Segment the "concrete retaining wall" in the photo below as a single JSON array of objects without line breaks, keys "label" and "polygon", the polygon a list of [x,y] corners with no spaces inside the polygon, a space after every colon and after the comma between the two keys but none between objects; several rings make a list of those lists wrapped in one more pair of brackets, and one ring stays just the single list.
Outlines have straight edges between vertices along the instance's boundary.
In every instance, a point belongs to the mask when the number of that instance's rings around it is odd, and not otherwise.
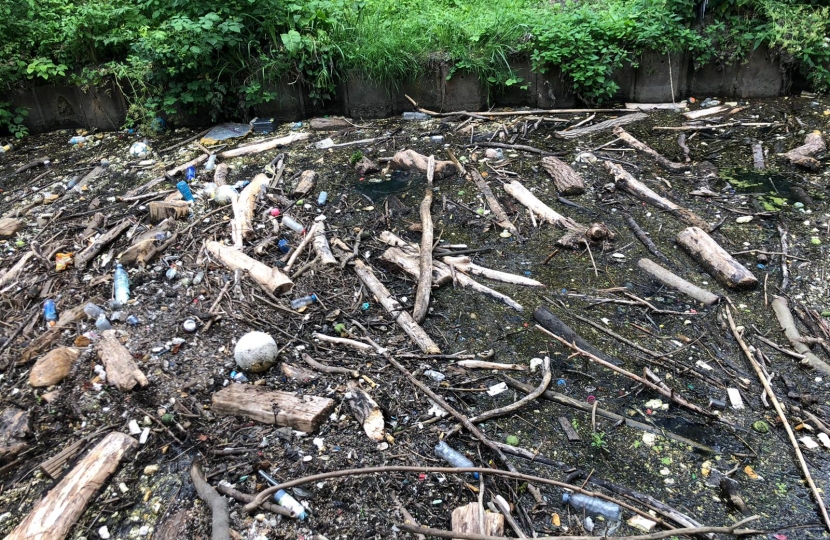
[{"label": "concrete retaining wall", "polygon": [[[306,88],[285,80],[271,88],[278,96],[276,100],[257,107],[253,113],[261,117],[275,117],[282,121],[292,121],[324,114],[342,114],[354,118],[375,118],[396,115],[413,107],[404,95],[412,97],[422,108],[438,111],[481,110],[489,106],[528,107],[548,109],[577,107],[581,103],[564,81],[559,69],[554,67],[543,73],[533,73],[529,61],[519,59],[513,65],[523,82],[512,87],[496,90],[489,96],[486,85],[468,72],[456,72],[447,80],[451,66],[441,63],[417,81],[404,82],[398,87],[389,87],[372,82],[356,72],[349,73],[339,85],[334,99],[322,107],[314,106]],[[614,72],[612,77],[620,88],[614,100],[645,103],[666,102],[687,97],[759,98],[780,96],[785,90],[785,76],[778,61],[763,47],[758,47],[743,63],[725,66],[706,65],[694,70],[690,55],[685,53],[661,54],[646,51],[638,60],[637,67],[628,65]],[[64,128],[93,128],[106,131],[116,129],[125,123],[127,102],[115,84],[110,84],[85,91],[79,88],[46,86],[15,92],[5,98],[15,106],[27,107],[30,112],[26,123],[32,133]],[[172,121],[173,125],[210,124],[204,115],[184,115]]]}]

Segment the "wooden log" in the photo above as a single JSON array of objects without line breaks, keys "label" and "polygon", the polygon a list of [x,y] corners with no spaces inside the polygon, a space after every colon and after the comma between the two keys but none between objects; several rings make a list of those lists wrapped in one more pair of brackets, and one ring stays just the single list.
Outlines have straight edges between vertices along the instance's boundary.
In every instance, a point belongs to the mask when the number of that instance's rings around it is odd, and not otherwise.
[{"label": "wooden log", "polygon": [[383,440],[385,436],[383,416],[379,406],[368,393],[363,390],[356,381],[347,381],[348,392],[346,395],[346,399],[355,417],[362,426],[367,436],[372,440],[379,442]]},{"label": "wooden log", "polygon": [[565,139],[573,139],[596,133],[620,126],[636,122],[648,118],[648,114],[638,112],[608,120],[586,127],[554,132],[557,137]]},{"label": "wooden log", "polygon": [[224,185],[227,183],[227,179],[229,172],[229,166],[225,163],[221,163],[216,166],[213,182],[218,186]]},{"label": "wooden log", "polygon": [[689,225],[706,230],[710,228],[708,224],[694,213],[659,195],[644,184],[635,178],[618,164],[606,160],[603,163],[606,168],[615,178],[615,183],[618,188],[649,204],[654,206],[671,214],[681,221]]},{"label": "wooden log", "polygon": [[541,287],[545,287],[544,284],[536,280],[523,276],[495,270],[483,267],[471,262],[471,259],[467,256],[458,256],[456,257],[448,256],[441,258],[445,264],[465,273],[482,276],[494,280],[519,285]]},{"label": "wooden log", "polygon": [[569,442],[574,442],[582,440],[579,435],[575,430],[567,418],[563,416],[558,418],[558,422],[565,433],[567,437]]},{"label": "wooden log", "polygon": [[153,201],[148,203],[148,207],[149,219],[151,223],[159,223],[167,219],[175,220],[184,219],[190,214],[190,205],[181,199],[180,201]]},{"label": "wooden log", "polygon": [[[221,152],[217,156],[224,159],[259,153],[296,142],[308,139],[310,135],[309,133],[292,133],[287,136],[274,138],[264,141],[239,147]],[[205,160],[208,156],[203,156]]]},{"label": "wooden log", "polygon": [[47,387],[59,383],[69,374],[72,367],[80,355],[80,350],[75,348],[67,347],[61,347],[51,351],[36,361],[29,374],[29,382],[31,386],[36,388],[43,387]]},{"label": "wooden log", "polygon": [[35,255],[34,251],[28,251],[10,268],[0,275],[0,287],[3,287],[17,279],[18,276],[22,273],[26,266]]},{"label": "wooden log", "polygon": [[89,503],[97,492],[115,471],[127,453],[138,445],[137,441],[128,435],[113,431],[103,439],[54,487],[43,498],[39,500],[26,518],[7,536],[5,540],[56,540],[66,538],[75,523],[81,516]]},{"label": "wooden log", "polygon": [[98,234],[99,229],[104,228],[107,220],[106,216],[102,212],[97,212],[88,220],[86,227],[81,234],[81,239],[86,240]]},{"label": "wooden log", "polygon": [[474,360],[462,360],[457,363],[458,366],[470,369],[508,370],[519,371],[527,371],[528,367],[517,364],[505,364],[486,361]]},{"label": "wooden log", "polygon": [[136,265],[142,265],[147,259],[147,257],[153,250],[155,239],[149,238],[147,239],[139,240],[133,244],[118,256],[119,263],[126,267],[130,267]]},{"label": "wooden log", "polygon": [[120,341],[116,330],[105,330],[95,346],[97,355],[102,362],[107,373],[107,381],[112,384],[120,391],[130,391],[137,385],[142,387],[147,386],[149,382],[144,374],[138,367],[132,355]]},{"label": "wooden log", "polygon": [[324,267],[338,265],[337,261],[333,255],[325,235],[325,227],[324,222],[320,222],[320,226],[312,229],[312,242],[320,264]]},{"label": "wooden log", "polygon": [[306,197],[315,187],[318,175],[314,170],[306,170],[301,173],[298,183],[292,192],[292,196],[297,197]]},{"label": "wooden log", "polygon": [[549,156],[542,158],[542,166],[551,177],[557,190],[560,195],[579,195],[585,193],[585,187],[582,177],[572,168],[566,163],[555,157]]},{"label": "wooden log", "polygon": [[394,298],[388,290],[374,275],[370,267],[358,259],[353,263],[355,272],[367,288],[390,315],[395,319],[397,323],[418,346],[426,354],[440,354],[440,348],[412,318],[404,309],[402,305]]},{"label": "wooden log", "polygon": [[639,152],[650,157],[662,166],[668,169],[676,171],[689,170],[689,165],[684,163],[679,163],[671,161],[644,143],[632,136],[621,127],[614,128],[615,135],[627,144]]},{"label": "wooden log", "polygon": [[31,435],[31,431],[29,425],[29,412],[13,407],[7,407],[0,415],[0,464],[10,460],[25,450],[29,448],[29,444],[25,439]]},{"label": "wooden log", "polygon": [[[426,174],[428,167],[428,157],[420,154],[413,150],[408,150],[400,151],[395,154],[388,166],[394,170],[415,170],[420,172]],[[460,172],[452,161],[436,161],[435,168],[434,179],[439,180],[454,175]]]},{"label": "wooden log", "polygon": [[697,286],[674,274],[665,268],[646,258],[643,258],[638,261],[638,267],[663,284],[673,289],[677,290],[706,305],[713,305],[720,301],[720,297],[713,293]]},{"label": "wooden log", "polygon": [[271,293],[289,293],[293,287],[293,283],[290,278],[277,269],[268,266],[231,247],[215,241],[207,241],[206,246],[207,251],[218,258],[224,265],[233,270],[239,269],[248,272],[250,276]]},{"label": "wooden log", "polygon": [[234,232],[234,244],[238,249],[242,249],[242,241],[250,237],[254,233],[253,220],[253,215],[255,210],[257,197],[260,195],[264,185],[266,188],[270,181],[269,177],[263,173],[258,173],[251,181],[233,201],[234,221],[231,228]]},{"label": "wooden log", "polygon": [[74,265],[80,269],[84,269],[89,262],[96,257],[103,248],[112,242],[133,225],[131,219],[125,219],[102,235],[92,244],[75,256]]},{"label": "wooden log", "polygon": [[433,180],[435,169],[435,157],[430,154],[427,165],[427,183],[424,197],[419,208],[421,224],[421,238],[419,260],[419,276],[417,282],[415,299],[412,316],[415,321],[419,323],[423,322],[427,314],[432,286],[431,270],[433,265],[432,251],[433,247],[433,224],[431,216],[431,207],[433,199]]},{"label": "wooden log", "polygon": [[0,238],[6,238],[11,236],[21,229],[25,226],[25,222],[14,218],[4,217],[0,219]]},{"label": "wooden log", "polygon": [[796,326],[791,312],[790,312],[786,298],[778,296],[774,296],[771,304],[775,315],[786,337],[796,351],[804,356],[801,363],[819,371],[826,375],[830,375],[830,366],[814,354],[808,345],[804,342]]},{"label": "wooden log", "polygon": [[821,163],[812,156],[818,153],[826,150],[826,145],[820,131],[816,130],[808,134],[805,138],[804,144],[786,153],[782,154],[782,157],[788,160],[792,164],[813,170],[819,170]]},{"label": "wooden log", "polygon": [[286,377],[302,383],[313,381],[319,378],[318,374],[306,368],[285,362],[281,362],[280,369],[281,373]]},{"label": "wooden log", "polygon": [[503,188],[506,192],[541,218],[551,224],[561,228],[574,231],[583,230],[587,229],[570,218],[561,215],[543,203],[519,182],[514,180],[508,184],[504,184]]},{"label": "wooden log", "polygon": [[751,147],[752,151],[753,163],[754,169],[759,170],[763,170],[765,167],[765,161],[763,145],[760,141],[757,141],[752,143]]},{"label": "wooden log", "polygon": [[328,417],[336,404],[332,399],[305,394],[301,396],[296,393],[270,390],[259,386],[232,383],[212,396],[212,410],[218,414],[244,416],[262,423],[288,427],[307,433],[315,432]]},{"label": "wooden log", "polygon": [[669,259],[664,255],[654,243],[649,236],[637,223],[630,214],[626,213],[624,215],[627,224],[634,234],[652,254],[661,260],[667,263],[670,263]]},{"label": "wooden log", "polygon": [[[504,517],[501,513],[485,511],[483,516],[481,516],[481,506],[475,501],[464,506],[458,507],[453,510],[451,517],[451,527],[453,532],[465,534],[481,534],[498,537],[503,537],[504,533]],[[480,530],[483,522],[485,531]]]},{"label": "wooden log", "polygon": [[675,241],[699,263],[719,282],[725,286],[737,289],[747,289],[755,287],[758,282],[757,278],[746,268],[736,260],[702,229],[697,227],[688,227],[679,233]]},{"label": "wooden log", "polygon": [[314,118],[309,121],[309,124],[312,130],[323,131],[331,131],[354,128],[354,125],[346,119],[342,117],[328,117],[326,118]]},{"label": "wooden log", "polygon": [[579,348],[592,354],[609,363],[617,365],[622,365],[619,360],[597,349],[585,340],[554,314],[546,306],[540,306],[533,312],[533,318],[543,327],[550,332],[570,343],[575,343]]}]

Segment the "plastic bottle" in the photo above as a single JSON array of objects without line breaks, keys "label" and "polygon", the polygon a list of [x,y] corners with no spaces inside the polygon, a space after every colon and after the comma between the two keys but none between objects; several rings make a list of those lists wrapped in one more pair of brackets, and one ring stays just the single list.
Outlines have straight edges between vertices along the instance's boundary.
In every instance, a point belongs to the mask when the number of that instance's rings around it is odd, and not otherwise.
[{"label": "plastic bottle", "polygon": [[279,249],[283,254],[287,254],[290,250],[291,249],[289,243],[286,239],[280,239],[278,242],[278,247]]},{"label": "plastic bottle", "polygon": [[[463,468],[475,467],[474,463],[465,456],[452,448],[446,443],[446,442],[442,441],[434,448],[435,455],[449,463],[452,467]],[[479,478],[479,473],[471,473],[476,480]]]},{"label": "plastic bottle", "polygon": [[126,320],[127,324],[131,326],[137,326],[140,322],[138,318],[133,315],[129,315]]},{"label": "plastic bottle", "polygon": [[48,326],[54,326],[58,319],[56,307],[54,300],[49,299],[43,302],[43,316],[46,321]]},{"label": "plastic bottle", "polygon": [[563,503],[567,503],[573,508],[577,510],[583,510],[589,513],[603,516],[608,519],[614,521],[619,521],[622,516],[622,510],[620,506],[612,502],[592,497],[582,494],[572,494],[565,492],[562,497]]},{"label": "plastic bottle", "polygon": [[430,135],[430,140],[435,143],[443,143],[444,139],[443,135],[432,135],[431,137]]},{"label": "plastic bottle", "polygon": [[249,380],[245,375],[244,373],[235,371],[231,371],[230,375],[230,379],[236,382],[244,383],[245,382],[249,382]]},{"label": "plastic bottle", "polygon": [[298,298],[291,301],[291,307],[296,310],[308,305],[318,300],[315,294],[312,294]]},{"label": "plastic bottle", "polygon": [[428,377],[437,382],[443,381],[446,377],[443,373],[433,370],[425,370],[423,374]]},{"label": "plastic bottle", "polygon": [[73,145],[82,144],[86,142],[92,138],[90,137],[78,136],[74,136],[69,140],[69,144]]},{"label": "plastic bottle", "polygon": [[411,111],[403,113],[403,120],[415,120],[420,121],[425,120],[429,120],[430,116],[424,113],[420,112],[414,112]]},{"label": "plastic bottle", "polygon": [[186,169],[185,178],[185,179],[188,183],[196,177],[196,168],[193,166],[191,166]]},{"label": "plastic bottle", "polygon": [[172,280],[175,279],[178,273],[176,266],[177,265],[171,265],[171,267],[166,271],[165,275],[168,280]]},{"label": "plastic bottle", "polygon": [[114,280],[113,285],[115,302],[120,306],[125,304],[129,301],[130,295],[130,282],[128,274],[121,264],[117,264],[114,275]]},{"label": "plastic bottle", "polygon": [[206,163],[204,168],[206,171],[210,171],[215,169],[216,158],[216,154],[211,154],[208,159]]},{"label": "plastic bottle", "polygon": [[[278,504],[290,510],[296,514],[298,519],[303,520],[307,517],[307,513],[305,507],[284,490],[279,490],[274,494],[273,498]],[[273,486],[278,485],[278,482],[260,469],[259,473],[265,480]]]},{"label": "plastic bottle", "polygon": [[188,184],[185,180],[180,180],[176,185],[177,188],[182,195],[183,199],[188,202],[193,202],[194,198]]},{"label": "plastic bottle", "polygon": [[300,234],[305,234],[306,230],[304,226],[295,220],[289,215],[283,215],[281,223],[285,226]]},{"label": "plastic bottle", "polygon": [[325,205],[327,200],[327,196],[328,196],[326,191],[322,191],[318,196],[317,203],[318,206],[323,206]]},{"label": "plastic bottle", "polygon": [[104,313],[104,310],[100,307],[93,303],[87,303],[84,307],[84,311],[86,315],[92,319],[97,319],[100,315]]},{"label": "plastic bottle", "polygon": [[113,328],[110,322],[106,317],[105,313],[102,312],[97,316],[95,324],[96,328],[100,331],[109,330]]}]

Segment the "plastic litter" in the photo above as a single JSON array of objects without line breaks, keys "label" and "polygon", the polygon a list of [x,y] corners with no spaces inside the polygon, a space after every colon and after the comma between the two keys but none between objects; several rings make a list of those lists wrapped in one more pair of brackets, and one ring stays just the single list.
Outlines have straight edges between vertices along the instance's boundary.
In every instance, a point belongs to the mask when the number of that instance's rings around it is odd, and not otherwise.
[{"label": "plastic litter", "polygon": [[84,307],[84,311],[86,315],[92,319],[97,319],[100,315],[104,313],[104,310],[100,307],[93,303],[87,303]]},{"label": "plastic litter", "polygon": [[95,323],[96,328],[100,331],[109,330],[113,328],[110,322],[107,318],[105,313],[101,312],[97,317]]},{"label": "plastic litter", "polygon": [[207,145],[215,144],[219,142],[231,139],[243,137],[251,133],[252,129],[251,124],[227,123],[216,126],[212,129],[200,140],[200,144]]},{"label": "plastic litter", "polygon": [[121,306],[127,303],[130,298],[130,282],[128,274],[121,264],[117,264],[114,274],[113,288],[114,290],[114,299],[117,306]]},{"label": "plastic litter", "polygon": [[291,307],[296,310],[308,305],[318,300],[315,294],[309,295],[294,299],[291,302]]},{"label": "plastic litter", "polygon": [[87,142],[92,139],[92,137],[78,136],[74,136],[69,140],[69,144],[74,145],[78,145]]},{"label": "plastic litter", "polygon": [[183,323],[183,327],[184,331],[188,333],[192,333],[196,331],[197,329],[197,324],[195,320],[191,319],[186,319]]},{"label": "plastic litter", "polygon": [[[296,514],[298,519],[303,520],[307,517],[307,513],[305,507],[284,490],[279,490],[274,494],[273,498],[279,505],[289,509]],[[257,472],[271,485],[279,485],[279,483],[262,470]]]},{"label": "plastic litter", "polygon": [[188,183],[196,177],[196,168],[193,166],[186,168],[185,179]]},{"label": "plastic litter", "polygon": [[181,180],[175,185],[181,194],[184,200],[191,203],[194,199],[193,195],[188,184],[185,180]]},{"label": "plastic litter", "polygon": [[[451,447],[446,442],[442,441],[434,448],[435,455],[449,463],[452,467],[465,468],[475,467],[474,463],[465,456]],[[479,477],[479,473],[472,473],[472,476],[477,480]]]},{"label": "plastic litter", "polygon": [[589,513],[603,516],[609,520],[618,521],[622,518],[622,510],[620,506],[612,502],[599,499],[582,494],[577,494],[563,493],[562,500],[576,510],[583,510]]},{"label": "plastic litter", "polygon": [[46,321],[48,326],[54,326],[58,319],[58,317],[54,300],[49,299],[43,302],[43,316]]},{"label": "plastic litter", "polygon": [[306,228],[289,215],[283,215],[281,222],[283,225],[300,234],[305,234]]},{"label": "plastic litter", "polygon": [[130,157],[140,159],[144,159],[148,157],[151,153],[151,149],[149,145],[145,142],[140,141],[136,141],[130,146],[129,153]]},{"label": "plastic litter", "polygon": [[327,198],[328,195],[326,191],[322,191],[318,196],[317,203],[318,206],[323,206],[326,204]]},{"label": "plastic litter", "polygon": [[205,171],[211,171],[215,169],[216,163],[216,154],[211,154],[208,159],[204,167]]},{"label": "plastic litter", "polygon": [[432,117],[424,113],[420,112],[407,111],[409,112],[404,112],[402,116],[403,120],[420,121],[428,120]]},{"label": "plastic litter", "polygon": [[280,239],[278,242],[278,248],[281,252],[285,254],[289,252],[291,248],[289,242],[285,239]]},{"label": "plastic litter", "polygon": [[431,370],[425,370],[423,374],[433,380],[439,382],[445,380],[446,376],[442,373],[437,371]]}]

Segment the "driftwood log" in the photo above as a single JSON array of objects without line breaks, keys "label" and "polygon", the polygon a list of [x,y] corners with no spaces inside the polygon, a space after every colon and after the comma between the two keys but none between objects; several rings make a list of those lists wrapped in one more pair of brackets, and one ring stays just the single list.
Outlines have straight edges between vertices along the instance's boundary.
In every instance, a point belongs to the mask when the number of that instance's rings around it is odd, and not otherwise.
[{"label": "driftwood log", "polygon": [[239,269],[248,272],[251,277],[271,293],[289,293],[293,287],[293,283],[290,278],[277,269],[268,266],[256,260],[233,248],[214,241],[207,241],[206,246],[207,251],[220,260],[224,265],[233,270]]},{"label": "driftwood log", "polygon": [[[452,511],[451,520],[451,527],[453,532],[465,534],[481,534],[499,537],[503,536],[504,532],[504,517],[501,513],[485,511],[483,516],[481,515],[482,507],[476,502],[472,502],[464,506],[458,507]],[[484,531],[480,530],[482,522],[484,525]]]},{"label": "driftwood log", "polygon": [[305,197],[314,189],[318,176],[316,172],[312,170],[304,170],[301,174],[297,184],[292,191],[292,196],[297,197]]},{"label": "driftwood log", "polygon": [[148,203],[149,219],[151,223],[159,223],[165,220],[170,219],[177,220],[186,218],[190,212],[190,207],[188,203],[182,200],[177,201],[155,201]]},{"label": "driftwood log", "polygon": [[670,288],[677,290],[706,305],[711,305],[717,303],[720,299],[717,295],[707,290],[701,288],[680,277],[649,259],[643,258],[638,261],[638,267],[652,277]]},{"label": "driftwood log", "polygon": [[337,261],[333,255],[325,235],[325,227],[324,222],[319,222],[319,226],[313,227],[307,234],[312,235],[312,243],[318,258],[319,264],[323,266],[323,267],[336,265]]},{"label": "driftwood log", "polygon": [[29,378],[30,385],[35,388],[52,386],[60,382],[69,374],[72,367],[80,355],[80,350],[72,347],[60,347],[50,351],[45,355],[37,360],[35,364],[30,371]]},{"label": "driftwood log", "polygon": [[809,347],[803,340],[797,328],[791,312],[790,312],[786,298],[778,296],[775,296],[771,303],[775,315],[785,335],[792,346],[797,352],[804,356],[802,363],[827,375],[830,375],[830,366],[814,354]]},{"label": "driftwood log", "polygon": [[648,118],[647,114],[638,112],[625,115],[617,118],[604,121],[587,127],[558,131],[554,134],[558,137],[565,139],[573,139],[600,132],[609,129],[639,121]]},{"label": "driftwood log", "polygon": [[808,134],[805,138],[805,144],[781,155],[791,163],[808,169],[815,170],[820,169],[820,162],[812,156],[826,150],[826,145],[820,131],[816,130]]},{"label": "driftwood log", "polygon": [[244,240],[253,234],[253,216],[255,209],[257,197],[259,196],[263,187],[268,185],[270,181],[269,177],[262,173],[258,173],[252,180],[242,191],[239,195],[232,200],[234,218],[231,227],[234,246],[238,249],[242,249]]},{"label": "driftwood log", "polygon": [[550,332],[562,338],[569,343],[573,343],[581,349],[592,354],[609,363],[620,366],[621,362],[617,359],[612,357],[597,349],[585,340],[554,314],[546,306],[540,306],[533,312],[533,318],[544,328]]},{"label": "driftwood log", "polygon": [[14,218],[4,217],[0,219],[0,238],[4,238],[9,237],[13,235],[25,226],[25,222]]},{"label": "driftwood log", "polygon": [[113,241],[133,225],[131,219],[125,219],[102,235],[92,244],[75,256],[74,265],[80,269],[84,269],[89,262],[96,257],[99,252],[107,245]]},{"label": "driftwood log", "polygon": [[354,381],[347,381],[348,392],[346,395],[346,399],[355,417],[362,426],[366,434],[371,440],[379,442],[383,440],[385,435],[383,415],[377,402]]},{"label": "driftwood log", "polygon": [[697,227],[688,227],[679,233],[676,239],[677,243],[711,274],[716,280],[725,286],[737,289],[747,289],[755,287],[758,282],[757,278],[745,267],[736,260],[702,229]]},{"label": "driftwood log", "polygon": [[627,144],[639,152],[650,157],[662,166],[668,169],[677,171],[688,170],[689,164],[674,162],[666,158],[650,147],[637,139],[620,127],[614,129],[615,135]]},{"label": "driftwood log", "polygon": [[27,251],[11,268],[0,274],[0,288],[14,281],[23,271],[32,258],[35,258],[35,253],[32,251]]},{"label": "driftwood log", "polygon": [[503,186],[504,190],[522,204],[528,208],[544,221],[564,229],[574,231],[584,230],[588,227],[581,225],[573,220],[558,213],[543,203],[519,182],[515,180]]},{"label": "driftwood log", "polygon": [[[239,147],[221,152],[217,156],[223,159],[259,153],[296,142],[304,140],[309,138],[310,134],[301,132],[299,133],[292,133],[283,137],[279,137],[260,142]],[[201,156],[203,161],[207,159],[207,156]]]},{"label": "driftwood log", "polygon": [[95,346],[97,354],[107,372],[107,381],[115,386],[118,390],[123,391],[131,390],[137,385],[142,387],[147,386],[149,382],[144,374],[138,367],[131,354],[118,339],[117,330],[105,330]]},{"label": "driftwood log", "polygon": [[[428,167],[428,157],[420,154],[413,150],[408,150],[400,151],[395,154],[389,164],[390,169],[397,170],[417,170],[426,175]],[[439,180],[454,175],[460,172],[452,161],[435,161],[435,168],[434,179]]]},{"label": "driftwood log", "polygon": [[309,395],[301,395],[291,392],[274,391],[258,386],[232,383],[212,396],[212,410],[218,414],[244,416],[262,423],[289,427],[307,433],[315,432],[333,410],[335,403],[332,399]]},{"label": "driftwood log", "polygon": [[435,169],[435,157],[430,154],[427,164],[427,183],[424,197],[419,208],[421,224],[421,238],[419,258],[419,276],[417,282],[415,299],[412,316],[417,323],[423,322],[427,314],[432,286],[431,271],[433,264],[432,250],[433,246],[433,224],[431,214],[431,207],[433,199],[433,181]]},{"label": "driftwood log", "polygon": [[133,438],[123,433],[115,432],[109,434],[92,449],[66,476],[41,499],[37,502],[27,517],[7,536],[4,540],[57,540],[66,538],[76,521],[80,518],[89,502],[115,471],[126,454],[138,444]]},{"label": "driftwood log", "polygon": [[699,227],[705,230],[709,230],[709,225],[701,218],[689,210],[681,207],[673,202],[659,195],[644,184],[635,178],[620,165],[606,160],[603,163],[607,170],[614,176],[616,187],[649,204],[669,213],[688,225]]},{"label": "driftwood log", "polygon": [[560,195],[579,195],[585,193],[585,187],[582,177],[572,168],[566,163],[555,157],[548,156],[542,158],[542,166],[551,177]]},{"label": "driftwood log", "polygon": [[[515,236],[519,237],[519,231],[510,220],[498,200],[493,193],[489,185],[478,171],[474,168],[470,168],[468,174],[484,197],[498,225]],[[458,169],[462,171],[466,170],[455,157],[451,152],[447,152]]]},{"label": "driftwood log", "polygon": [[480,276],[497,281],[519,285],[539,287],[545,287],[544,284],[534,279],[519,275],[495,270],[480,266],[472,262],[468,256],[446,256],[442,258],[444,263],[462,272]]},{"label": "driftwood log", "polygon": [[207,481],[202,468],[201,459],[197,458],[192,461],[190,468],[190,476],[199,497],[207,504],[211,511],[212,521],[212,531],[211,540],[230,540],[228,501],[217,492]]}]

